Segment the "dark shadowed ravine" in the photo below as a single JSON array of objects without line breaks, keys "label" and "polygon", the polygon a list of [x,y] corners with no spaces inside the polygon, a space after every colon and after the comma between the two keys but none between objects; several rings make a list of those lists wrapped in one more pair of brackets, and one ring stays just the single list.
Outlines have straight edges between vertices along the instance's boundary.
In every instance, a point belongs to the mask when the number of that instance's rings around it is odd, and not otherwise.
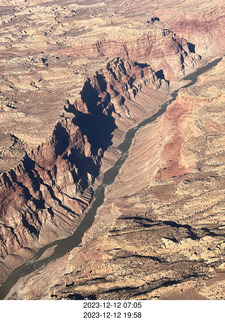
[{"label": "dark shadowed ravine", "polygon": [[[10,290],[17,282],[20,278],[33,272],[43,266],[61,257],[70,251],[75,247],[79,246],[82,240],[84,233],[90,228],[94,221],[97,210],[104,202],[104,191],[106,186],[112,184],[118,174],[121,167],[127,158],[129,149],[136,132],[142,127],[154,121],[163,114],[170,103],[176,99],[179,89],[171,93],[171,99],[162,105],[159,111],[136,126],[128,131],[123,142],[118,147],[121,152],[121,156],[112,168],[105,173],[102,184],[97,189],[95,195],[95,199],[93,202],[91,207],[72,236],[59,240],[53,242],[45,246],[38,251],[35,256],[13,271],[12,273],[0,288],[0,300],[4,299]],[[218,58],[195,72],[185,77],[183,80],[191,81],[182,87],[183,88],[191,86],[197,82],[198,76],[209,70],[220,62],[223,58]],[[44,259],[37,261],[46,250],[55,246],[54,253],[50,256]]]}]

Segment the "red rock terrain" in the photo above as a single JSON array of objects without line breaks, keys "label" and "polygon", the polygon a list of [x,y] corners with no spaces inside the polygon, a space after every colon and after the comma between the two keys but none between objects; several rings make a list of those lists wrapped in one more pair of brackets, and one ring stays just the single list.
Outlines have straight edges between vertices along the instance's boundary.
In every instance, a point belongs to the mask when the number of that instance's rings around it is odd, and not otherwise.
[{"label": "red rock terrain", "polygon": [[[95,76],[86,80],[80,96],[72,106],[69,102],[65,107],[65,115],[57,124],[51,137],[45,143],[34,149],[22,159],[20,164],[16,168],[2,174],[1,185],[1,232],[2,236],[1,254],[2,258],[7,257],[3,264],[3,269],[9,262],[12,266],[21,260],[20,256],[26,256],[38,247],[60,237],[64,237],[72,232],[80,221],[84,210],[91,201],[93,194],[93,183],[99,174],[102,155],[112,143],[112,135],[115,130],[114,141],[115,145],[120,142],[124,131],[151,111],[155,109],[166,95],[168,85],[165,81],[158,78],[149,66],[143,67],[128,60],[116,59],[107,64],[106,68],[97,72]],[[139,100],[151,96],[154,91],[158,93],[153,105],[149,107],[147,103],[139,105]],[[6,256],[18,253],[19,256]]]},{"label": "red rock terrain", "polygon": [[[224,154],[224,127],[223,123],[224,83],[221,79],[224,73],[225,61],[224,58],[215,68],[201,76],[196,84],[187,89],[182,89],[177,98],[169,107],[159,120],[143,127],[135,137],[127,159],[113,184],[108,187],[104,203],[99,209],[93,225],[84,235],[81,246],[73,249],[70,253],[33,273],[20,279],[7,297],[13,299],[79,299],[83,298],[94,299],[223,299],[224,281],[224,220],[223,216],[224,206],[223,160]],[[55,272],[52,278],[48,277],[50,270]],[[44,277],[45,285],[38,288]],[[174,143],[174,133],[177,137],[177,144]]]},{"label": "red rock terrain", "polygon": [[[52,241],[72,234],[86,213],[95,191],[102,179],[104,173],[119,157],[118,145],[122,142],[128,129],[155,113],[171,92],[182,85],[178,80],[206,63],[208,59],[224,54],[224,30],[223,1],[217,1],[216,5],[198,5],[185,0],[180,11],[177,3],[164,3],[159,8],[154,1],[141,4],[116,2],[66,3],[36,1],[29,4],[19,1],[9,5],[5,2],[1,4],[2,46],[0,54],[2,75],[1,82],[1,175],[0,196],[1,200],[0,227],[1,255],[0,270],[2,283],[10,272],[29,258],[42,246]],[[223,80],[224,60],[219,65],[207,73],[192,87],[182,90],[163,116],[139,130],[134,139],[129,154],[114,183],[106,188],[105,199],[97,214],[94,224],[84,235],[81,246],[47,266],[19,280],[7,297],[17,299],[74,299],[84,297],[103,299],[127,299],[210,298],[222,299],[223,281],[217,281],[223,269],[222,249],[223,245],[223,183],[223,127],[222,116],[224,100]],[[173,4],[173,9],[169,15],[168,10]]]}]

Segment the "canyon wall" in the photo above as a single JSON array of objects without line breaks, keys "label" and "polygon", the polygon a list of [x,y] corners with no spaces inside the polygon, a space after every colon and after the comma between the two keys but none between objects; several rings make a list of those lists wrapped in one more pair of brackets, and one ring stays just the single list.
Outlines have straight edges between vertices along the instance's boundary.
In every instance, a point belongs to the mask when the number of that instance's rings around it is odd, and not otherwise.
[{"label": "canyon wall", "polygon": [[[1,14],[1,23],[3,27],[2,39],[1,62],[3,75],[1,79],[1,106],[0,115],[2,128],[0,138],[1,188],[0,192],[1,202],[1,260],[1,282],[17,266],[30,257],[44,244],[72,233],[80,222],[86,209],[92,200],[97,177],[118,159],[119,152],[115,149],[124,137],[127,130],[154,112],[165,99],[171,85],[180,86],[176,81],[202,64],[201,57],[190,49],[188,41],[180,37],[160,24],[151,26],[145,21],[131,23],[123,18],[119,23],[109,23],[109,17],[104,16],[105,5],[99,6],[97,2],[90,5],[76,5],[68,1],[67,6],[62,6],[58,1],[53,5],[43,4],[39,1],[34,3],[5,6]],[[79,27],[83,30],[80,34]]]},{"label": "canyon wall", "polygon": [[[1,177],[1,258],[7,258],[1,263],[2,269],[2,279],[4,279],[7,268],[11,271],[16,265],[21,263],[22,259],[31,256],[37,248],[54,240],[71,234],[79,223],[84,211],[89,204],[93,197],[95,179],[99,176],[103,153],[112,146],[115,148],[122,139],[127,129],[139,121],[150,112],[156,109],[166,96],[168,91],[168,82],[157,77],[154,71],[148,66],[117,58],[108,63],[106,68],[99,71],[91,78],[87,79],[81,91],[80,97],[73,105],[68,102],[64,107],[65,115],[57,124],[51,137],[44,143],[28,153],[16,168],[3,173]],[[110,159],[110,150],[106,156]],[[145,98],[145,103],[140,104]]]},{"label": "canyon wall", "polygon": [[223,0],[218,0],[213,2],[209,1],[201,2],[200,1],[186,0],[180,3],[175,0],[161,1],[160,2],[155,0],[151,1],[144,0],[140,2],[138,1],[128,1],[126,6],[123,5],[123,1],[118,0],[114,2],[113,11],[122,15],[131,20],[133,16],[142,16],[148,24],[149,26],[156,25],[161,25],[188,40],[191,51],[195,52],[204,57],[215,56],[215,54],[223,54],[225,45],[224,40],[224,4]]},{"label": "canyon wall", "polygon": [[[127,130],[158,111],[171,92],[185,84],[178,81],[213,58],[224,55],[224,3],[218,0],[216,4],[185,1],[181,4],[176,1],[126,1],[101,1],[74,2],[69,0],[50,2],[37,0],[29,1],[0,1],[1,44],[0,113],[1,124],[0,141],[0,258],[0,282],[2,283],[14,269],[33,256],[39,248],[52,241],[71,235],[84,217],[105,172],[119,158],[120,152],[117,148],[124,138]],[[224,60],[211,72],[206,73],[194,87],[181,90],[178,97],[161,118],[141,129],[135,137],[127,159],[114,183],[106,189],[106,198],[96,217],[94,224],[84,236],[82,245],[49,266],[41,268],[41,275],[33,274],[20,279],[7,298],[20,299],[59,299],[96,298],[100,299],[155,298],[221,298],[223,283],[210,295],[206,290],[223,272],[222,252],[223,248],[223,182],[223,128],[222,117],[224,98],[222,83],[224,64]],[[41,276],[47,281],[40,290]],[[54,277],[48,277],[52,270],[56,271]]]},{"label": "canyon wall", "polygon": [[[14,299],[127,299],[224,299],[224,194],[224,132],[223,109],[225,98],[223,74],[224,74],[225,60],[223,59],[217,66],[200,77],[198,82],[190,88],[181,89],[177,98],[160,118],[139,130],[133,142],[128,157],[113,184],[107,188],[104,204],[99,208],[94,224],[84,235],[81,246],[73,249],[68,254],[33,273],[20,279],[7,298]],[[54,275],[48,279],[49,270],[54,270]],[[45,285],[40,289],[41,280],[45,278]]]}]

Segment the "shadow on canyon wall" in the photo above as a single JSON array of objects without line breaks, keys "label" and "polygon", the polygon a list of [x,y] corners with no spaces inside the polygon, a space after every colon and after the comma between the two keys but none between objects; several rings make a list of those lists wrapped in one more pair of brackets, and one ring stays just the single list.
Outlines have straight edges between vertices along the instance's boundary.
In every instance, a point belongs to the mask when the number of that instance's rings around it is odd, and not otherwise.
[{"label": "shadow on canyon wall", "polygon": [[97,89],[93,87],[89,79],[85,83],[83,89],[81,93],[81,97],[82,101],[86,104],[88,110],[88,114],[75,110],[75,117],[73,122],[79,127],[83,135],[86,135],[91,145],[91,150],[93,155],[96,156],[100,148],[103,152],[112,144],[113,131],[118,127],[115,124],[115,120],[112,115],[114,108],[110,101],[110,94],[106,90],[107,85],[105,80],[102,75],[99,74],[96,76],[98,83],[101,92],[105,93],[104,98],[100,97]]},{"label": "shadow on canyon wall", "polygon": [[[56,150],[57,156],[61,156],[75,164],[78,169],[85,177],[85,182],[88,177],[87,173],[91,171],[93,175],[98,175],[100,164],[96,159],[99,159],[99,149],[106,150],[112,143],[112,138],[113,132],[116,128],[115,121],[112,115],[114,108],[109,94],[106,90],[106,85],[105,78],[101,75],[97,75],[98,79],[98,86],[93,86],[90,78],[86,81],[81,94],[81,98],[87,107],[88,113],[82,112],[76,109],[74,105],[69,104],[64,110],[74,115],[72,122],[79,127],[83,135],[87,136],[89,142],[94,144],[91,146],[94,157],[86,157],[83,151],[74,146],[69,155],[65,152],[69,145],[68,134],[65,128],[61,124],[57,128],[58,132],[55,132]],[[84,233],[92,223],[98,207],[104,202],[104,197],[105,177],[103,183],[99,191],[100,196],[96,195],[96,200],[86,216],[74,234],[68,238],[56,241],[40,249],[36,256],[22,266],[15,270],[8,279],[2,286],[0,290],[0,299],[4,298],[12,285],[16,283],[21,276],[28,274],[42,266],[70,251],[74,247],[79,245],[82,239]],[[125,140],[129,140],[122,143],[119,147],[122,153],[119,165],[115,164],[116,170],[112,180],[110,176],[110,183],[112,183],[126,157],[128,149],[137,130],[144,125],[153,121],[165,111],[168,105],[176,98],[177,91],[172,94],[172,98],[164,104],[160,110],[154,115],[144,121],[134,128],[130,130],[131,134],[127,133]],[[45,184],[38,175],[37,169],[35,170],[33,161],[32,163],[30,158],[26,165],[26,170],[29,174],[31,179],[38,189],[38,183]],[[218,59],[201,68],[195,73],[183,79],[192,81],[183,87],[192,86],[197,80],[197,76],[205,71],[209,68],[218,63]],[[51,247],[57,245],[53,254],[49,257],[40,261],[36,261],[46,249]],[[160,69],[159,78],[164,76]],[[144,63],[142,66],[145,67]]]}]

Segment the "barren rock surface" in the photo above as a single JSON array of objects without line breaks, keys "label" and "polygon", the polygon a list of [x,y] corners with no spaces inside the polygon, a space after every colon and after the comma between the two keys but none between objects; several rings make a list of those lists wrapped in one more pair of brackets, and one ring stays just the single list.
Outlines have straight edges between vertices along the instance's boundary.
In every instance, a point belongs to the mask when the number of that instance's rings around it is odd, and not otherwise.
[{"label": "barren rock surface", "polygon": [[1,144],[4,148],[1,157],[1,172],[9,169],[17,164],[27,150],[37,146],[51,134],[58,120],[60,114],[63,115],[63,104],[68,100],[73,102],[78,95],[87,76],[91,76],[96,71],[105,66],[109,58],[129,58],[140,63],[150,63],[153,69],[157,71],[163,69],[168,80],[181,77],[185,69],[192,70],[200,57],[192,51],[190,57],[187,41],[178,37],[171,30],[164,30],[163,23],[148,24],[146,19],[132,19],[112,8],[110,4],[96,1],[86,2],[61,1],[47,2],[37,0],[29,2],[19,1],[7,6],[7,1],[0,12],[2,30],[0,34],[1,47],[0,58],[2,76],[0,80],[1,90]]},{"label": "barren rock surface", "polygon": [[[224,58],[215,68],[200,77],[198,82],[190,88],[181,90],[176,100],[168,108],[158,121],[148,125],[138,132],[133,143],[127,160],[121,169],[115,181],[107,190],[105,201],[98,211],[94,224],[84,236],[81,247],[73,249],[69,254],[46,267],[31,277],[22,278],[9,297],[29,299],[33,298],[78,299],[82,298],[114,299],[223,299],[224,281],[223,275],[224,269],[224,185],[223,181],[224,167],[223,163],[224,153],[224,132],[222,107],[225,97],[224,84],[221,80],[225,67]],[[49,270],[54,270],[56,274],[46,281],[48,283],[39,291],[36,284],[42,282],[41,277],[47,277]],[[174,144],[174,134],[177,138],[176,147],[171,148]]]},{"label": "barren rock surface", "polygon": [[[180,79],[215,58],[224,55],[224,1],[201,3],[197,1],[167,1],[160,4],[155,1],[104,1],[48,1],[0,1],[0,15],[2,30],[0,34],[1,102],[0,160],[1,165],[0,190],[1,207],[0,218],[1,260],[0,264],[1,284],[15,268],[34,255],[39,248],[52,241],[70,235],[80,223],[106,170],[119,158],[118,146],[123,140],[128,129],[157,112],[170,93],[185,84]],[[57,260],[19,279],[6,298],[13,299],[78,299],[82,298],[117,299],[223,299],[224,242],[223,207],[224,188],[223,184],[224,136],[223,110],[224,106],[224,79],[225,63],[223,59],[218,65],[199,77],[195,85],[182,89],[163,115],[140,129],[135,136],[127,158],[114,182],[106,188],[104,202],[98,210],[94,223],[84,235],[81,245]],[[51,248],[40,259],[52,254]]]}]

